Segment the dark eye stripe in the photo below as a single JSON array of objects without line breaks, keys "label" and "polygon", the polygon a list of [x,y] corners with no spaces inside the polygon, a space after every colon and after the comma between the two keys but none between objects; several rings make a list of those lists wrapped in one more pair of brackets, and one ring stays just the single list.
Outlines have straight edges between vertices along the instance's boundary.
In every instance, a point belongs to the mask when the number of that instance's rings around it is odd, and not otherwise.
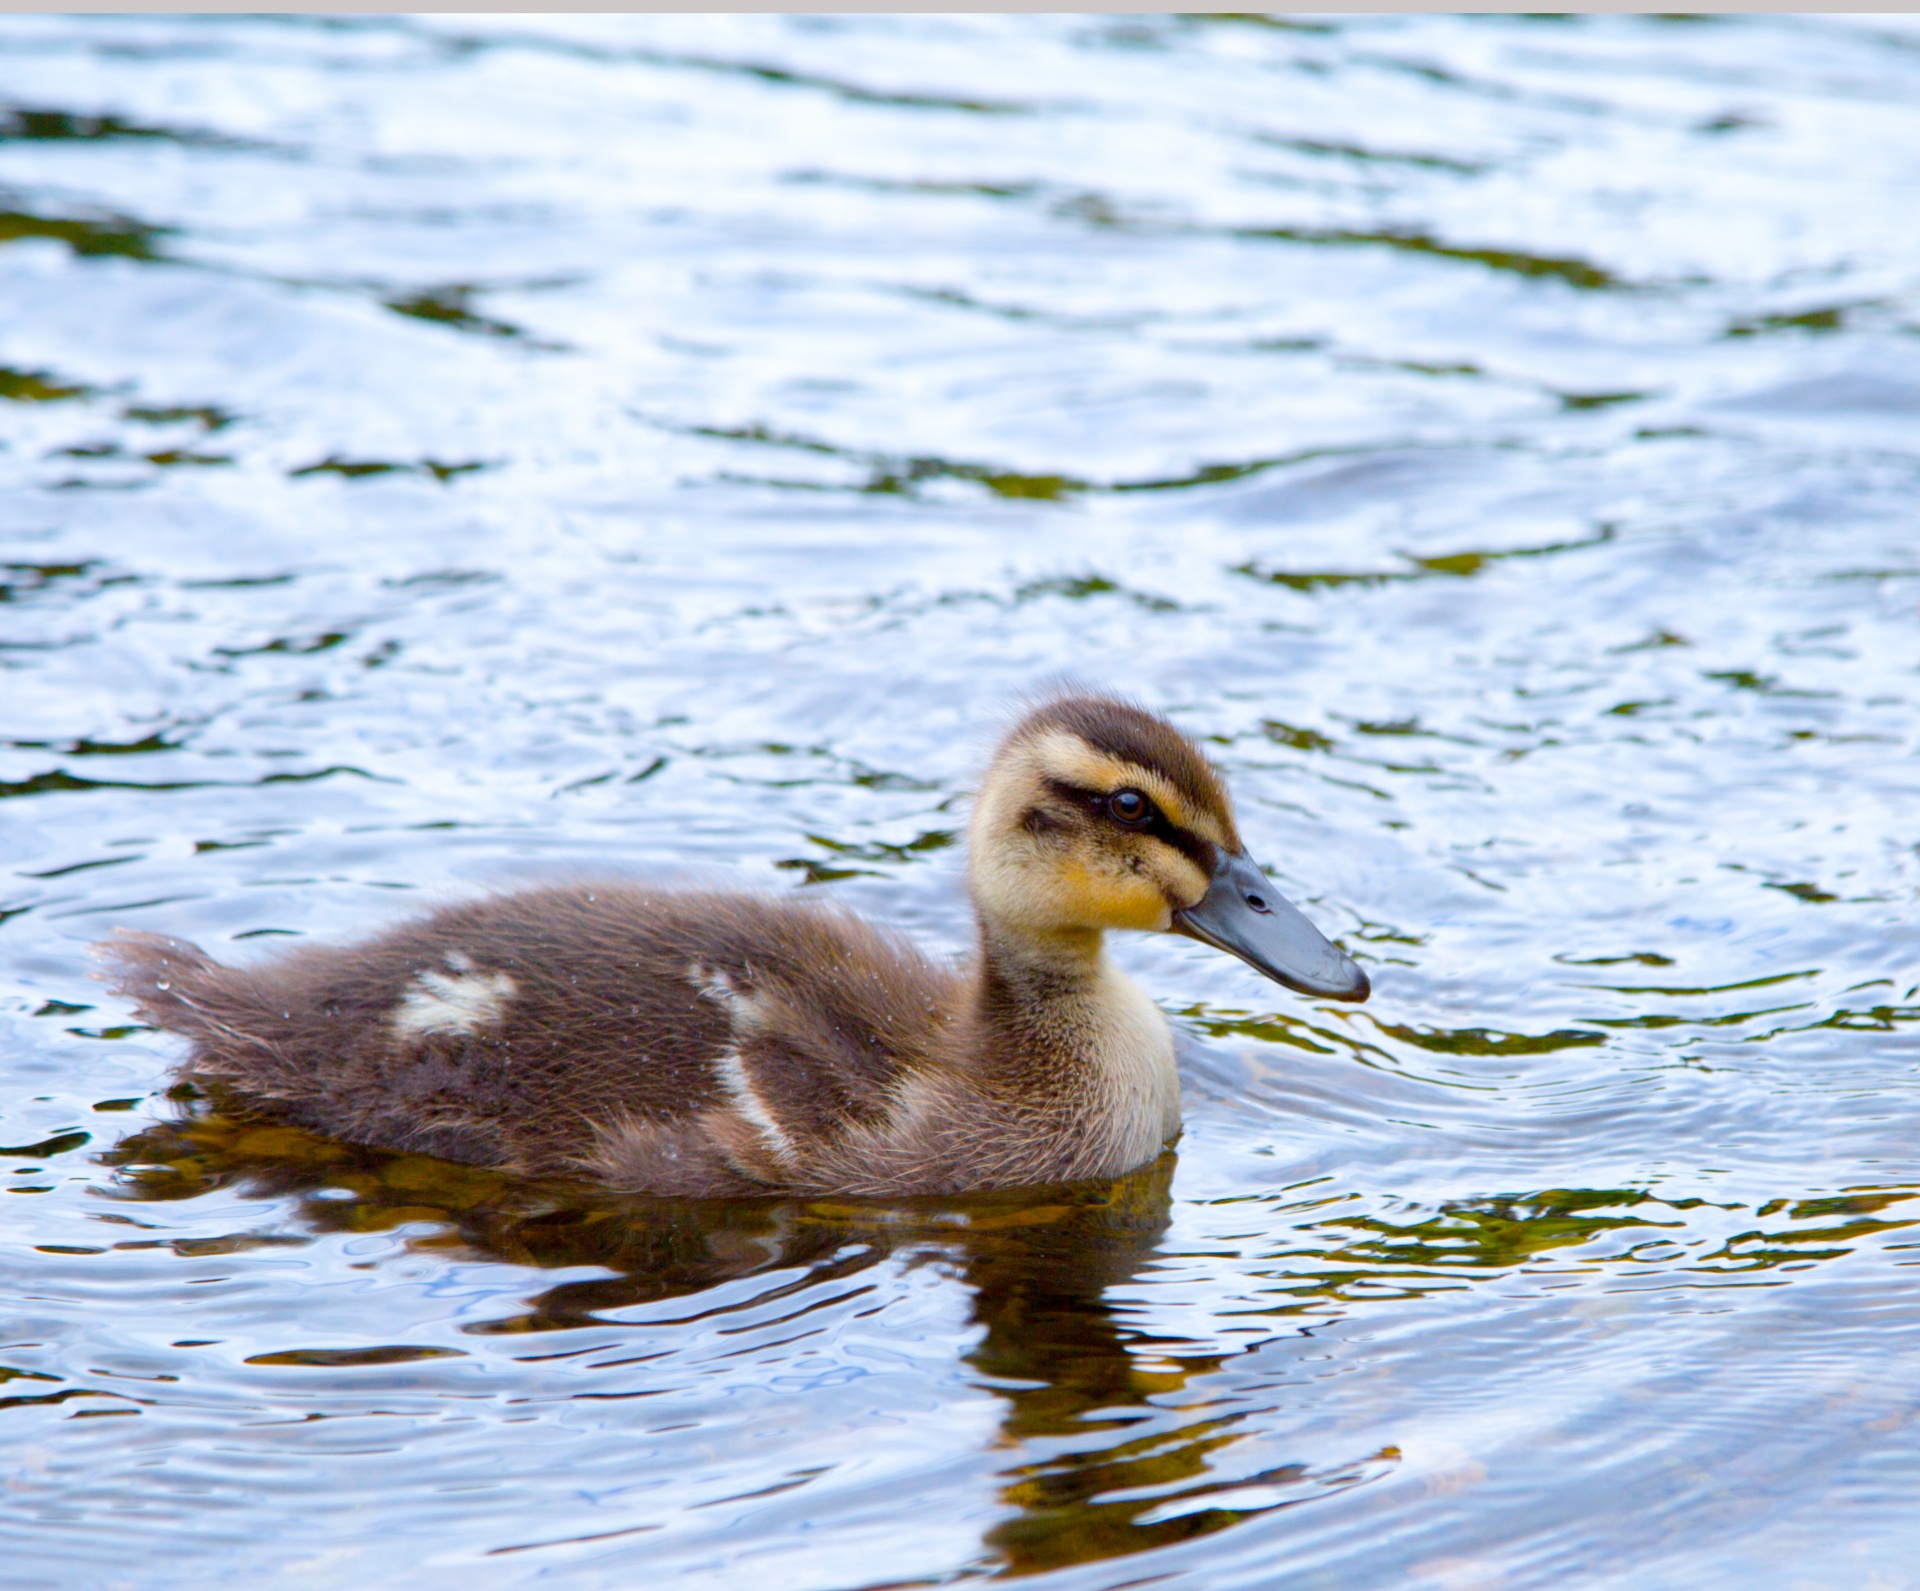
[{"label": "dark eye stripe", "polygon": [[[1218,850],[1212,843],[1200,836],[1173,824],[1149,797],[1148,806],[1150,816],[1146,822],[1136,822],[1124,825],[1124,831],[1148,834],[1179,851],[1210,877],[1218,864]],[[1062,780],[1049,778],[1047,782],[1052,792],[1064,801],[1080,807],[1091,817],[1099,821],[1113,822],[1107,811],[1108,794],[1080,787]]]}]

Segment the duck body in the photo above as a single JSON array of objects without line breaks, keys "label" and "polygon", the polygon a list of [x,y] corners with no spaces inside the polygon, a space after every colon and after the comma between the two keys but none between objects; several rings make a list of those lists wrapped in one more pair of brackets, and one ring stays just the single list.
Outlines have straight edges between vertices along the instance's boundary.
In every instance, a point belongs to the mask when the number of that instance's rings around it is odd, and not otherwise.
[{"label": "duck body", "polygon": [[[1073,696],[1034,710],[1003,746],[976,808],[970,841],[979,945],[963,970],[937,966],[907,942],[845,913],[800,899],[597,883],[545,888],[457,904],[357,945],[306,947],[254,968],[225,967],[185,940],[125,932],[107,945],[112,981],[148,1019],[193,1041],[184,1070],[248,1110],[346,1140],[539,1175],[584,1177],[632,1191],[680,1195],[935,1193],[1118,1176],[1153,1159],[1180,1131],[1179,1091],[1171,1032],[1157,1006],[1110,963],[1102,938],[1107,927],[1179,928],[1261,964],[1210,900],[1233,867],[1242,894],[1249,876],[1218,778],[1172,725],[1121,702]],[[1337,984],[1325,992],[1364,998],[1365,976],[1307,926]]]}]

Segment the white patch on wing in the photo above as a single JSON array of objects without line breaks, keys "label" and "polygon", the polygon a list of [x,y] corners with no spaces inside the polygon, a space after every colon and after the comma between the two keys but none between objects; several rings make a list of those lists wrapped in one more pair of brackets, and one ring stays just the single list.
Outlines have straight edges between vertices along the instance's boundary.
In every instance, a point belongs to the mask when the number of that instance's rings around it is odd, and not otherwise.
[{"label": "white patch on wing", "polygon": [[744,1059],[736,1049],[722,1052],[715,1062],[716,1071],[738,1114],[757,1129],[774,1154],[783,1162],[791,1164],[796,1154],[796,1148],[790,1136],[774,1117],[753,1086]]},{"label": "white patch on wing", "polygon": [[702,995],[722,1007],[728,1013],[731,1032],[736,1041],[749,1037],[760,1031],[764,1025],[762,998],[751,991],[742,991],[726,972],[709,968],[705,964],[696,962],[689,965],[687,972],[689,980]]},{"label": "white patch on wing", "polygon": [[[715,1070],[738,1115],[757,1129],[772,1152],[784,1163],[791,1164],[797,1155],[796,1146],[755,1089],[745,1060],[738,1048],[729,1048],[715,1059]],[[764,1002],[753,992],[740,990],[728,974],[696,962],[687,967],[689,980],[700,993],[727,1011],[731,1035],[736,1045],[765,1028]]]},{"label": "white patch on wing", "polygon": [[416,1040],[432,1035],[471,1035],[499,1023],[518,987],[508,973],[479,973],[472,958],[462,951],[451,951],[443,959],[454,975],[433,971],[422,972],[406,992],[390,1023],[392,1034],[402,1041]]}]

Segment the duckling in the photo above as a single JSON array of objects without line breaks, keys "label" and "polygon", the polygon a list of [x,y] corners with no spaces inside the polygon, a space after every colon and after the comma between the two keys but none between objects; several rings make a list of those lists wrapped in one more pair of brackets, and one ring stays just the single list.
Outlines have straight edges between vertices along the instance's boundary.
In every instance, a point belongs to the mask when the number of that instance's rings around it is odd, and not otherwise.
[{"label": "duckling", "polygon": [[1107,958],[1107,930],[1173,931],[1222,949],[1293,989],[1349,1001],[1368,998],[1367,975],[1280,896],[1245,853],[1225,784],[1197,747],[1166,720],[1118,698],[1070,693],[1037,704],[1003,738],[969,820],[969,875],[978,949],[961,972],[935,965],[905,941],[834,908],[791,899],[608,883],[542,888],[454,905],[359,945],[305,948],[255,967],[226,967],[183,940],[127,931],[98,949],[115,964],[104,976],[152,1022],[193,1041],[183,1072],[252,1111],[343,1140],[538,1175],[594,1179],[618,1189],[665,1195],[913,1195],[1119,1176],[1153,1160],[1181,1129],[1172,1033],[1160,1009]]}]

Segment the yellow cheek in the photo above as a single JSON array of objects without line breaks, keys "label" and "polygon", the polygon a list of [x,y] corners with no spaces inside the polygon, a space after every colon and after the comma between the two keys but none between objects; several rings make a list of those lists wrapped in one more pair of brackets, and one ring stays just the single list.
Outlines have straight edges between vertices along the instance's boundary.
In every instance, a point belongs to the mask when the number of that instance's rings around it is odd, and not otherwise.
[{"label": "yellow cheek", "polygon": [[1169,870],[1172,876],[1162,881],[1162,893],[1172,901],[1177,901],[1179,909],[1187,909],[1197,904],[1209,891],[1212,882],[1195,864],[1181,856]]},{"label": "yellow cheek", "polygon": [[1162,890],[1144,877],[1097,874],[1075,864],[1060,869],[1062,915],[1080,926],[1117,929],[1164,930],[1170,925],[1170,909]]}]

